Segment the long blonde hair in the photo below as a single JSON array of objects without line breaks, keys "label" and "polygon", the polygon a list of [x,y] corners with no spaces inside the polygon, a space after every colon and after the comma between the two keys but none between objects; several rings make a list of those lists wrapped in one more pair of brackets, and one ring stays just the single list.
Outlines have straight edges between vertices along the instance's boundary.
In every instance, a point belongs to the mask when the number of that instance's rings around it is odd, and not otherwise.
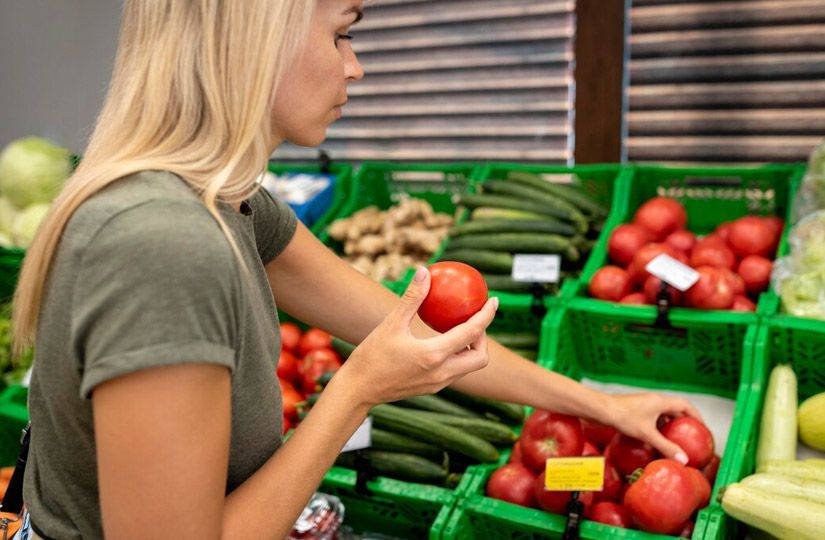
[{"label": "long blonde hair", "polygon": [[122,177],[143,170],[165,170],[177,174],[194,188],[237,252],[237,246],[217,209],[217,200],[235,204],[251,194],[269,158],[272,135],[270,113],[276,87],[307,37],[315,0],[125,0],[118,47],[108,94],[83,158],[49,212],[27,252],[14,298],[14,347],[18,355],[34,342],[47,277],[63,230],[76,209],[91,196]]}]

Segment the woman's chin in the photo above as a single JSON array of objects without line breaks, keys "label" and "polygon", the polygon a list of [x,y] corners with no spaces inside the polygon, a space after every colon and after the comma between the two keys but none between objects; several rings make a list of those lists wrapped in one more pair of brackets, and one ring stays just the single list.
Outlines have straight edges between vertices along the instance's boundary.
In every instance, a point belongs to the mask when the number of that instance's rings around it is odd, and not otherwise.
[{"label": "woman's chin", "polygon": [[309,147],[318,147],[326,138],[326,128],[315,132],[302,133],[288,138],[288,142],[298,146]]}]

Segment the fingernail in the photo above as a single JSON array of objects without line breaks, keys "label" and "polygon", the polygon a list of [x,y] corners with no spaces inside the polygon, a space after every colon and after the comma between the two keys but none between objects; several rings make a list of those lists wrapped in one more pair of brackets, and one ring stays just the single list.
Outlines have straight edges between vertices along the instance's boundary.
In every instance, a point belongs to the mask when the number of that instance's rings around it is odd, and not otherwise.
[{"label": "fingernail", "polygon": [[414,281],[418,282],[422,282],[425,279],[427,271],[425,267],[423,266],[419,266],[416,272],[414,277]]},{"label": "fingernail", "polygon": [[678,452],[674,457],[674,459],[684,465],[688,465],[687,464],[689,460],[687,455],[683,452]]},{"label": "fingernail", "polygon": [[497,297],[493,297],[493,303],[494,309],[496,309],[497,310],[499,306],[499,298]]}]

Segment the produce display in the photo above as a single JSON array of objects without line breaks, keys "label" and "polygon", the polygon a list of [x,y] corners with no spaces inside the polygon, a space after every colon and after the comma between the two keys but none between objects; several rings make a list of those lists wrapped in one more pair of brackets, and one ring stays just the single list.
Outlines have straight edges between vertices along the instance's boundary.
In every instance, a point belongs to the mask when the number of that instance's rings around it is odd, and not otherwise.
[{"label": "produce display", "polygon": [[664,290],[672,306],[682,306],[700,309],[755,311],[759,294],[768,289],[773,264],[772,260],[780,241],[784,224],[782,220],[774,216],[762,217],[748,215],[720,225],[711,233],[700,237],[685,229],[688,219],[686,210],[678,201],[665,197],[656,197],[644,203],[636,212],[631,223],[621,224],[613,230],[608,241],[608,257],[613,264],[599,269],[592,277],[588,286],[589,295],[598,299],[629,304],[656,304],[663,287],[662,281],[645,270],[647,264],[663,253],[695,269],[700,277],[692,287],[683,293],[668,285]]},{"label": "produce display", "polygon": [[790,254],[777,261],[772,277],[774,289],[780,297],[782,311],[795,316],[825,320],[825,249],[825,209],[805,216],[793,227],[788,237],[788,243],[790,247]]},{"label": "produce display", "polygon": [[453,216],[436,212],[427,201],[413,197],[405,197],[397,204],[384,211],[375,206],[368,206],[345,218],[338,219],[331,223],[328,229],[330,238],[343,243],[343,257],[356,269],[376,280],[398,280],[409,268],[427,263],[438,250],[453,222]]},{"label": "produce display", "polygon": [[557,514],[564,514],[572,493],[545,490],[545,465],[548,458],[583,456],[605,456],[604,486],[601,491],[580,493],[579,500],[583,503],[585,518],[618,527],[639,529],[650,532],[688,537],[693,529],[693,519],[698,511],[708,505],[712,488],[720,462],[719,456],[715,454],[714,440],[708,428],[698,420],[688,417],[660,418],[660,430],[665,437],[680,445],[690,459],[686,466],[670,459],[662,459],[655,449],[639,440],[618,433],[612,428],[567,415],[537,409],[529,416],[513,449],[508,463],[494,471],[486,483],[486,493],[489,497]]},{"label": "produce display", "polygon": [[460,261],[472,265],[483,273],[489,289],[510,292],[530,292],[532,284],[516,282],[511,279],[514,254],[557,254],[561,256],[563,275],[573,275],[582,267],[607,214],[607,210],[593,201],[574,186],[551,183],[532,173],[521,171],[510,171],[506,180],[487,180],[478,185],[478,193],[461,193],[458,203],[470,210],[468,219],[452,227],[441,261]]},{"label": "produce display", "polygon": [[12,341],[11,334],[12,324],[10,319],[12,310],[10,303],[0,304],[0,377],[2,377],[2,382],[8,385],[20,383],[31,366],[34,354],[30,351],[18,359],[12,361]]}]

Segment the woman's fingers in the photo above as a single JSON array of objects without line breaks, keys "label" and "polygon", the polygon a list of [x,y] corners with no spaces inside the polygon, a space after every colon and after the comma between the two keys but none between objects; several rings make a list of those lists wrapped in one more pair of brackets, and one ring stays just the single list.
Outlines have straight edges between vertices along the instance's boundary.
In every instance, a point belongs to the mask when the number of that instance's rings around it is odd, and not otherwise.
[{"label": "woman's fingers", "polygon": [[459,352],[469,347],[478,342],[482,339],[487,328],[494,318],[498,305],[498,298],[490,298],[479,311],[474,314],[470,319],[439,336],[434,337],[431,341],[436,348],[441,349],[450,354]]}]

